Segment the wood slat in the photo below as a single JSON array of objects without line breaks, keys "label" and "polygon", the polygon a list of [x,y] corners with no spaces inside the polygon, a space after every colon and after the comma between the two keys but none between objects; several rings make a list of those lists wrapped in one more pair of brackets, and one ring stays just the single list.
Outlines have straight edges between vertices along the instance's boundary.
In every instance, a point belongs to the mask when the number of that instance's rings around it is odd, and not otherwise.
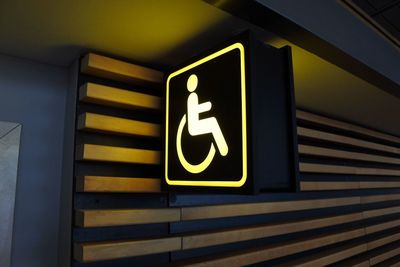
[{"label": "wood slat", "polygon": [[190,220],[207,219],[240,216],[263,214],[303,210],[322,208],[335,207],[351,205],[355,205],[360,203],[360,197],[347,197],[345,198],[317,199],[292,201],[270,202],[238,204],[216,205],[212,205],[196,207],[182,207],[182,220]]},{"label": "wood slat", "polygon": [[82,114],[78,117],[77,130],[85,130],[115,134],[130,135],[136,136],[153,137],[160,137],[160,126],[157,124],[133,120],[115,117],[91,113],[87,112],[87,113]]},{"label": "wood slat", "polygon": [[[260,226],[256,226],[244,228],[237,228],[226,230],[186,236],[184,238],[186,243],[210,242],[214,245],[217,244],[211,242],[235,242],[244,240],[288,233],[323,227],[331,225],[360,220],[366,218],[371,218],[400,212],[400,207],[394,205],[394,207],[375,209],[360,212],[328,217],[290,222],[281,222],[278,224],[269,224]],[[183,221],[186,218],[181,218],[181,210],[186,208],[165,208],[163,209],[126,209],[114,210],[110,209],[104,210],[79,210],[76,212],[77,216],[77,225],[84,227],[104,226],[130,224],[146,223],[169,222]],[[384,229],[385,224],[369,226],[371,230],[377,228]],[[232,237],[232,241],[228,240]],[[392,224],[392,222],[387,223]]]},{"label": "wood slat", "polygon": [[240,228],[222,231],[186,236],[183,237],[182,242],[183,242],[182,249],[190,249],[211,246],[237,242],[274,236],[297,232],[314,229],[345,223],[363,220],[362,213],[353,213],[344,215],[322,218],[292,222],[266,225],[246,228]]},{"label": "wood slat", "polygon": [[372,266],[377,264],[394,257],[400,255],[400,247],[397,247],[384,252],[378,255],[374,256],[370,258],[370,265]]},{"label": "wood slat", "polygon": [[348,123],[332,119],[311,113],[301,110],[297,110],[296,114],[297,118],[307,121],[316,123],[322,125],[333,127],[335,128],[353,132],[372,137],[400,144],[400,137],[390,135],[363,127]]},{"label": "wood slat", "polygon": [[[97,261],[136,256],[143,255],[154,254],[163,252],[174,251],[182,249],[180,237],[172,237],[168,238],[156,239],[125,241],[100,242],[82,243],[74,243],[74,259],[83,262]],[[265,249],[258,250],[254,252],[256,257],[249,257],[241,258],[233,257],[240,260],[232,266],[240,266],[240,264],[249,264],[272,259],[327,245],[359,237],[364,235],[363,229],[358,229],[317,237],[312,239],[293,242],[289,242],[279,246],[270,246]],[[208,262],[206,266],[222,266],[220,265],[214,265],[215,262]],[[217,264],[226,263],[228,257],[221,262],[217,261]],[[253,261],[242,261],[249,258]],[[259,260],[261,256],[263,259]],[[246,253],[244,256],[248,256]]]},{"label": "wood slat", "polygon": [[81,262],[86,262],[107,260],[144,255],[155,254],[165,252],[173,251],[181,249],[181,238],[177,237],[171,237],[167,238],[153,239],[144,240],[122,241],[102,242],[80,243],[74,243],[74,259]]},{"label": "wood slat", "polygon": [[162,83],[163,79],[163,73],[159,71],[146,67],[130,63],[99,55],[92,53],[88,53],[81,61],[81,72],[87,74],[106,78],[114,80],[126,82],[140,83]]},{"label": "wood slat", "polygon": [[368,249],[369,250],[371,250],[385,245],[396,241],[400,240],[400,233],[396,233],[391,235],[371,241],[367,243]]},{"label": "wood slat", "polygon": [[400,188],[400,180],[399,182],[395,181],[368,181],[363,182],[360,182],[360,189],[377,188]]},{"label": "wood slat", "polygon": [[361,261],[351,266],[354,267],[368,267],[370,266],[369,261],[369,260],[365,261]]},{"label": "wood slat", "polygon": [[[293,267],[291,266],[303,267],[326,266],[340,261],[365,252],[368,250],[366,244],[358,244],[356,245],[348,245],[337,248],[332,249],[323,251],[319,253],[315,254],[292,261],[286,263],[281,265],[277,265],[276,267]],[[356,266],[360,267],[369,266],[369,260],[365,261],[362,261],[350,266]]]},{"label": "wood slat", "polygon": [[306,240],[284,243],[286,244],[275,246],[269,246],[253,250],[249,250],[236,253],[233,253],[215,258],[207,259],[202,259],[202,261],[183,264],[183,266],[232,266],[230,267],[248,265],[270,260],[289,255],[325,246],[347,240],[353,239],[359,237],[364,236],[364,229],[356,229],[338,233],[312,238]]},{"label": "wood slat", "polygon": [[400,267],[400,260],[396,260],[398,261],[393,263],[388,264],[388,266],[386,267]]},{"label": "wood slat", "polygon": [[395,207],[390,207],[386,208],[369,210],[365,211],[363,211],[363,214],[364,218],[367,218],[380,216],[387,215],[391,214],[398,213],[400,212],[400,206],[393,206]]},{"label": "wood slat", "polygon": [[[341,247],[325,251],[292,261],[277,266],[281,267],[294,266],[301,267],[326,266],[362,253],[374,248],[368,248],[367,244],[359,244],[357,245],[348,245]],[[400,248],[393,248],[381,254],[372,257],[367,261],[363,261],[359,262],[355,265],[351,263],[351,266],[371,266],[398,255],[400,250]]]},{"label": "wood slat", "polygon": [[120,177],[98,176],[86,176],[82,177],[77,177],[76,184],[76,190],[79,192],[115,192],[124,193],[147,192],[152,193],[157,192],[161,192],[161,180],[152,178],[138,178]]},{"label": "wood slat", "polygon": [[[297,232],[314,229],[335,225],[358,221],[367,218],[377,217],[391,213],[394,211],[386,208],[373,210],[371,212],[360,213],[361,212],[329,217],[292,222],[266,225],[246,228],[238,228],[221,231],[185,236],[183,238],[183,249],[190,249],[211,246],[256,239],[263,238]],[[368,228],[367,232],[375,232],[379,229],[383,230],[388,228],[395,223],[393,222],[371,226]]]},{"label": "wood slat", "polygon": [[396,154],[400,154],[400,148],[384,145],[372,142],[362,140],[354,138],[336,134],[329,133],[321,131],[306,128],[302,127],[297,127],[297,132],[299,136],[305,137],[322,140],[332,142],[350,145],[364,148]]},{"label": "wood slat", "polygon": [[138,224],[155,223],[174,222],[180,220],[180,208],[165,208],[163,209],[130,209],[108,210],[77,210],[75,213],[75,222],[76,226],[83,227],[101,227],[108,226],[129,225]]},{"label": "wood slat", "polygon": [[400,219],[395,219],[397,220],[394,220],[382,223],[372,225],[365,228],[367,234],[369,234],[385,230],[392,228],[397,227],[400,225]]},{"label": "wood slat", "polygon": [[352,152],[334,149],[305,145],[300,145],[298,146],[300,154],[318,156],[329,157],[343,159],[358,160],[362,161],[375,162],[390,164],[395,164],[400,165],[400,158],[395,158],[383,156],[373,155],[364,153]]},{"label": "wood slat", "polygon": [[342,265],[340,266],[347,267],[368,267],[370,266],[369,261],[369,259],[364,260],[362,259],[355,259],[350,262],[346,262],[345,264],[341,263]]},{"label": "wood slat", "polygon": [[[275,224],[271,224],[244,228],[238,228],[186,236],[183,237],[184,248],[190,248],[236,242],[253,239],[289,233],[324,227],[332,225],[356,221],[366,218],[371,218],[400,212],[400,207],[393,207],[369,210],[361,212],[315,219]],[[76,210],[76,225],[83,227],[94,227],[133,224],[173,222],[184,220],[181,216],[181,210],[185,208],[166,208],[162,209],[130,209],[114,210],[110,209],[106,210]],[[394,224],[394,222],[388,222],[382,224],[370,226],[367,231],[377,231],[373,229],[386,229],[385,227]]]},{"label": "wood slat", "polygon": [[[378,181],[374,182],[366,181],[357,182],[349,181],[300,181],[300,191],[316,191],[339,190],[350,190],[365,189],[388,188],[400,188],[400,182],[386,181]],[[393,200],[400,199],[400,196],[396,196],[398,197],[391,199]],[[384,196],[380,196],[378,197],[384,198]]]},{"label": "wood slat", "polygon": [[86,83],[80,87],[79,92],[79,100],[83,102],[97,104],[114,107],[130,109],[159,110],[161,107],[161,98],[159,97],[117,88],[93,83]]},{"label": "wood slat", "polygon": [[335,190],[354,190],[359,189],[361,183],[357,182],[349,182],[333,181],[329,182],[319,181],[301,181],[300,184],[300,190],[303,191],[314,191]]},{"label": "wood slat", "polygon": [[[164,247],[165,240],[169,238],[154,240],[125,241],[76,244],[75,255],[75,259],[82,261],[89,261],[119,258],[156,253],[161,250],[164,252],[185,249],[189,249],[241,241],[258,238],[323,227],[360,220],[363,218],[360,213],[350,214],[290,223],[285,224],[256,227],[248,229],[239,230],[231,230],[211,236],[212,234],[197,235],[178,237],[180,246],[164,250],[161,248],[147,250],[138,248],[138,246],[149,246],[155,243]],[[264,259],[259,261],[264,261],[296,253],[329,244],[328,242],[336,243],[347,239],[333,241],[329,241],[334,234],[322,238],[318,237],[307,241],[288,242],[281,246],[268,247],[268,249],[262,251],[266,254],[272,254],[274,257]],[[355,237],[352,233],[358,232],[356,237],[382,230],[399,226],[392,222],[389,224],[381,224],[379,230],[375,225],[364,232],[364,228],[349,231],[346,238],[351,239]],[[400,239],[400,233],[399,233],[368,242],[366,245],[369,250],[394,242]],[[152,223],[155,218],[159,223],[159,211],[153,210],[154,214],[128,214],[128,220],[139,220],[148,218]],[[112,217],[116,217],[125,221],[126,217],[124,211],[113,211],[112,214],[107,211],[100,215],[108,220]],[[86,226],[106,226],[102,224],[98,225],[98,220],[102,220],[97,213]],[[175,214],[171,215],[176,217],[172,220],[178,220],[179,209],[174,209]],[[366,217],[379,216],[383,213],[373,213]],[[324,259],[328,261],[333,259],[328,255]],[[248,264],[259,262],[242,262],[240,257],[240,262]],[[165,218],[166,223],[171,218]],[[303,250],[296,251],[299,247]],[[261,256],[257,253],[257,259]],[[213,260],[211,266],[215,266]],[[98,211],[94,210],[87,213],[94,212]],[[143,212],[148,213],[149,209]],[[319,242],[319,246],[314,244]],[[172,242],[176,242],[175,238]],[[342,255],[346,255],[345,251]],[[244,260],[248,260],[247,256]],[[224,264],[228,263],[224,260]],[[216,264],[222,263],[218,261]],[[108,226],[112,224],[107,223]]]},{"label": "wood slat", "polygon": [[307,173],[316,173],[339,174],[363,175],[389,176],[400,176],[400,170],[388,169],[372,168],[358,167],[352,166],[332,165],[322,164],[306,163],[300,162],[300,171]]},{"label": "wood slat", "polygon": [[149,164],[160,164],[160,155],[159,151],[119,147],[105,146],[99,145],[85,144],[77,147],[76,152],[76,160],[100,161],[111,162],[128,163]]},{"label": "wood slat", "polygon": [[365,196],[361,196],[361,202],[362,204],[371,203],[382,202],[387,201],[400,200],[400,194],[385,194],[383,195],[377,195]]}]

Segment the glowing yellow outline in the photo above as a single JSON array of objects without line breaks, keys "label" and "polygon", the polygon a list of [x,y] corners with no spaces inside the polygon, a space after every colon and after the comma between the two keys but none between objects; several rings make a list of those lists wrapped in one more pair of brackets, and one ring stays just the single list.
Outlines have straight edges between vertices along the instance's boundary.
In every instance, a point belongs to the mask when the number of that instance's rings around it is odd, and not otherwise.
[{"label": "glowing yellow outline", "polygon": [[[167,184],[171,185],[194,186],[202,186],[225,187],[240,187],[247,181],[247,135],[246,112],[246,103],[245,70],[245,55],[244,46],[240,43],[235,43],[193,63],[169,75],[166,88],[166,124],[165,161],[165,177]],[[172,78],[193,68],[213,59],[233,50],[238,48],[240,52],[241,85],[242,109],[242,148],[243,156],[242,160],[243,168],[243,175],[239,181],[196,181],[174,180],[170,180],[168,177],[168,151],[169,113],[169,83]]]}]

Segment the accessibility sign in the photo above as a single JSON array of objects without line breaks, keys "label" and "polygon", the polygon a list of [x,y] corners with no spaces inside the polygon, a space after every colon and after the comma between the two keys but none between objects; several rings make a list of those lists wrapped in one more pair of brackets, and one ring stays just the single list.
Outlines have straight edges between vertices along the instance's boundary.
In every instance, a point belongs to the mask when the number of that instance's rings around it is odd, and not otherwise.
[{"label": "accessibility sign", "polygon": [[166,133],[165,176],[166,182],[170,185],[232,187],[241,187],[247,179],[247,148],[246,99],[245,55],[244,46],[240,43],[234,43],[170,74],[167,80],[166,89]]},{"label": "accessibility sign", "polygon": [[172,70],[165,80],[166,96],[164,170],[163,188],[169,191],[192,192],[255,193],[265,191],[294,191],[298,185],[298,160],[294,94],[292,81],[291,54],[289,47],[278,48],[272,47],[258,40],[250,33],[243,33],[206,53],[191,59],[184,64]]}]

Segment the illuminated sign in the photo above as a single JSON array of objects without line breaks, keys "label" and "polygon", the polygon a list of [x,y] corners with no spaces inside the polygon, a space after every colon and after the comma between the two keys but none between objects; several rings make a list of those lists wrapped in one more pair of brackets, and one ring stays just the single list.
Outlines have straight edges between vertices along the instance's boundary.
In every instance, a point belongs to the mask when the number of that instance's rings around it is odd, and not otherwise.
[{"label": "illuminated sign", "polygon": [[[261,137],[261,142],[248,139],[255,137],[255,130],[253,126],[263,121],[254,121],[253,118],[260,118],[259,114],[254,117],[253,112],[264,112],[263,108],[256,110],[253,99],[258,93],[252,90],[261,84],[253,78],[259,77],[251,69],[250,60],[255,56],[248,52],[251,42],[245,36],[234,40],[218,49],[194,60],[169,74],[166,81],[166,110],[165,133],[165,159],[164,180],[167,187],[172,188],[198,187],[205,188],[229,188],[242,191],[253,192],[256,184],[254,176],[259,168],[253,164],[260,161],[253,157],[258,150],[254,145],[264,145],[265,138]],[[252,124],[249,123],[249,112],[252,117]],[[265,160],[275,161],[266,157]]]}]

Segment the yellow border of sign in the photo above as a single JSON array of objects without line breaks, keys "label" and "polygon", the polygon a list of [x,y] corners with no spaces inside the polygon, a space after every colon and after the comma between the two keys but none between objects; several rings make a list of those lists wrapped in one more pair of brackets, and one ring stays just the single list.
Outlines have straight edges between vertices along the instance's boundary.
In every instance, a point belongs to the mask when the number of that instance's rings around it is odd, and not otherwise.
[{"label": "yellow border of sign", "polygon": [[[165,177],[167,184],[171,185],[192,186],[201,186],[224,187],[240,187],[247,181],[247,135],[246,112],[246,92],[245,69],[245,52],[243,44],[239,43],[235,43],[193,63],[169,75],[166,88],[166,130],[165,134],[166,138],[165,147],[166,154],[165,155]],[[239,49],[240,53],[241,82],[242,110],[242,137],[243,159],[242,157],[243,165],[243,177],[238,181],[196,181],[174,180],[170,180],[168,177],[168,143],[169,119],[168,121],[169,113],[169,83],[172,78],[195,67],[200,65],[235,49]]]}]

